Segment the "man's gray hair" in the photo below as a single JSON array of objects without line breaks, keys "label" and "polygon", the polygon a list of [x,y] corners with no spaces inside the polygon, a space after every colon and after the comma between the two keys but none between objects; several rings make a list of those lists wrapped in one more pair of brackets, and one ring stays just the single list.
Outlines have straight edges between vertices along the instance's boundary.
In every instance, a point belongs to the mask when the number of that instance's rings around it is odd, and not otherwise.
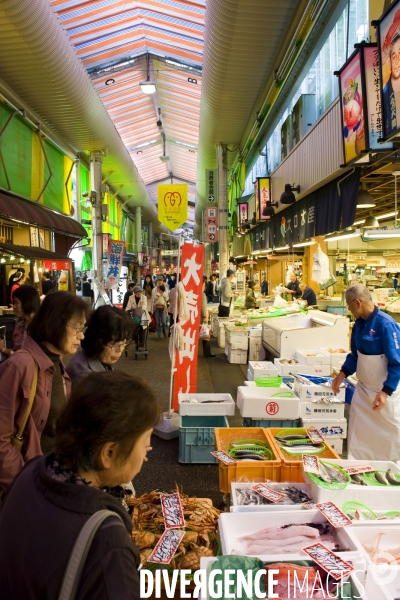
[{"label": "man's gray hair", "polygon": [[357,299],[364,302],[372,302],[371,292],[362,284],[355,284],[347,289],[346,294],[346,299],[349,303]]}]

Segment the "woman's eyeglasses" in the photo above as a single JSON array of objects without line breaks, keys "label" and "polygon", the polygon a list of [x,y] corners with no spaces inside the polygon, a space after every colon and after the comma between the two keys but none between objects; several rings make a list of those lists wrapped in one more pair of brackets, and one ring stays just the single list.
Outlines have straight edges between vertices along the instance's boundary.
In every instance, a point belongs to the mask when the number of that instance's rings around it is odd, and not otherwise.
[{"label": "woman's eyeglasses", "polygon": [[109,348],[117,352],[120,351],[122,352],[131,342],[131,340],[129,341],[113,344],[106,344]]},{"label": "woman's eyeglasses", "polygon": [[83,334],[86,332],[88,327],[86,326],[81,328],[77,328],[69,325],[66,326],[68,327],[76,332],[76,335]]}]

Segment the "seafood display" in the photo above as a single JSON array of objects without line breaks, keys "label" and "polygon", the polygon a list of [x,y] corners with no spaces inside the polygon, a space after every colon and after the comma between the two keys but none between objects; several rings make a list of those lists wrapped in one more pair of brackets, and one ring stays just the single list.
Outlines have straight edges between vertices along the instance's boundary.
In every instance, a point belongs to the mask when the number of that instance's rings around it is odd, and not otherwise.
[{"label": "seafood display", "polygon": [[385,536],[385,533],[379,531],[374,545],[370,546],[366,544],[363,544],[363,547],[370,556],[371,560],[377,565],[382,564],[389,563],[393,565],[400,565],[400,546],[392,548],[384,548],[380,547],[382,537]]},{"label": "seafood display", "polygon": [[280,447],[286,452],[290,454],[317,454],[323,452],[325,449],[325,443],[315,443],[305,434],[297,434],[293,434],[281,436],[277,435],[276,434],[275,439]]},{"label": "seafood display", "polygon": [[235,492],[237,505],[243,506],[272,505],[294,505],[312,501],[306,492],[302,489],[289,484],[282,484],[278,487],[274,486],[273,490],[286,496],[278,502],[274,503],[252,490],[251,487],[236,488]]},{"label": "seafood display", "polygon": [[393,473],[390,467],[386,472],[378,470],[373,472],[356,474],[351,475],[351,483],[358,485],[368,485],[372,486],[375,485],[396,486],[400,486],[400,476]]},{"label": "seafood display", "polygon": [[342,348],[333,349],[331,348],[327,348],[329,349],[325,350],[331,354],[348,354],[348,350],[346,350]]},{"label": "seafood display", "polygon": [[238,440],[230,443],[227,450],[228,454],[237,461],[245,460],[258,461],[272,460],[273,456],[266,443],[257,439],[248,439],[246,440]]},{"label": "seafood display", "polygon": [[[334,598],[338,598],[336,586],[332,580],[330,582],[326,572],[318,566],[301,566],[289,563],[273,563],[263,567],[267,572],[264,576],[265,587],[268,583],[268,570],[276,570],[280,573],[274,577],[278,583],[274,590],[279,596],[280,600],[302,599],[323,600],[330,597]],[[343,596],[344,597],[351,598],[351,596]]]},{"label": "seafood display", "polygon": [[279,363],[283,365],[298,364],[298,361],[295,359],[282,359],[278,361],[280,362]]},{"label": "seafood display", "polygon": [[329,485],[335,484],[336,486],[340,484],[344,487],[351,482],[350,476],[342,469],[338,466],[319,460],[319,476],[313,473],[306,473],[315,483],[323,482]]},{"label": "seafood display", "polygon": [[[322,543],[331,550],[335,551],[339,551],[339,545],[335,536],[331,530],[331,526],[327,523],[306,523],[303,525],[290,524],[279,527],[272,527],[259,530],[247,535],[238,538],[238,542],[241,542],[245,553],[252,555],[285,554],[295,554],[300,552],[304,548],[318,542]],[[231,554],[241,554],[241,551],[234,550]]]}]

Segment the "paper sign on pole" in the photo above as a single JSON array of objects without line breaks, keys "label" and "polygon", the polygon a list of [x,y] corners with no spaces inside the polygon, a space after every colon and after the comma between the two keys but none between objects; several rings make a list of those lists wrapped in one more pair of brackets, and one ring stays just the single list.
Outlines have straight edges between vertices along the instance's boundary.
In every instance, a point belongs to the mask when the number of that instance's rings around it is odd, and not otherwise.
[{"label": "paper sign on pole", "polygon": [[180,227],[188,218],[188,184],[159,184],[158,187],[158,220],[172,231],[174,231]]},{"label": "paper sign on pole", "polygon": [[207,242],[214,242],[218,241],[218,211],[216,207],[211,208],[207,206],[206,211],[205,227],[206,239]]}]

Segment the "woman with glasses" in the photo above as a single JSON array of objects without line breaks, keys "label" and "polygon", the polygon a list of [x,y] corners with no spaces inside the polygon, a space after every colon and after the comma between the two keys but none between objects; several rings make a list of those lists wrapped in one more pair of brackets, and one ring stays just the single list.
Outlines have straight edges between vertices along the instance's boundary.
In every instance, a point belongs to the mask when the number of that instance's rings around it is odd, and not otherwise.
[{"label": "woman with glasses", "polygon": [[132,338],[133,330],[133,324],[127,313],[113,306],[105,305],[98,308],[92,313],[85,333],[85,337],[82,341],[82,346],[68,364],[67,372],[71,379],[74,387],[81,377],[92,372],[102,372],[112,370],[114,365],[119,359]]},{"label": "woman with glasses", "polygon": [[47,295],[29,325],[23,348],[12,355],[0,367],[0,491],[6,491],[13,479],[28,461],[34,457],[53,450],[56,419],[65,405],[70,393],[70,380],[65,370],[62,360],[62,355],[72,355],[78,350],[85,330],[87,305],[81,298],[67,292],[57,292]]}]

